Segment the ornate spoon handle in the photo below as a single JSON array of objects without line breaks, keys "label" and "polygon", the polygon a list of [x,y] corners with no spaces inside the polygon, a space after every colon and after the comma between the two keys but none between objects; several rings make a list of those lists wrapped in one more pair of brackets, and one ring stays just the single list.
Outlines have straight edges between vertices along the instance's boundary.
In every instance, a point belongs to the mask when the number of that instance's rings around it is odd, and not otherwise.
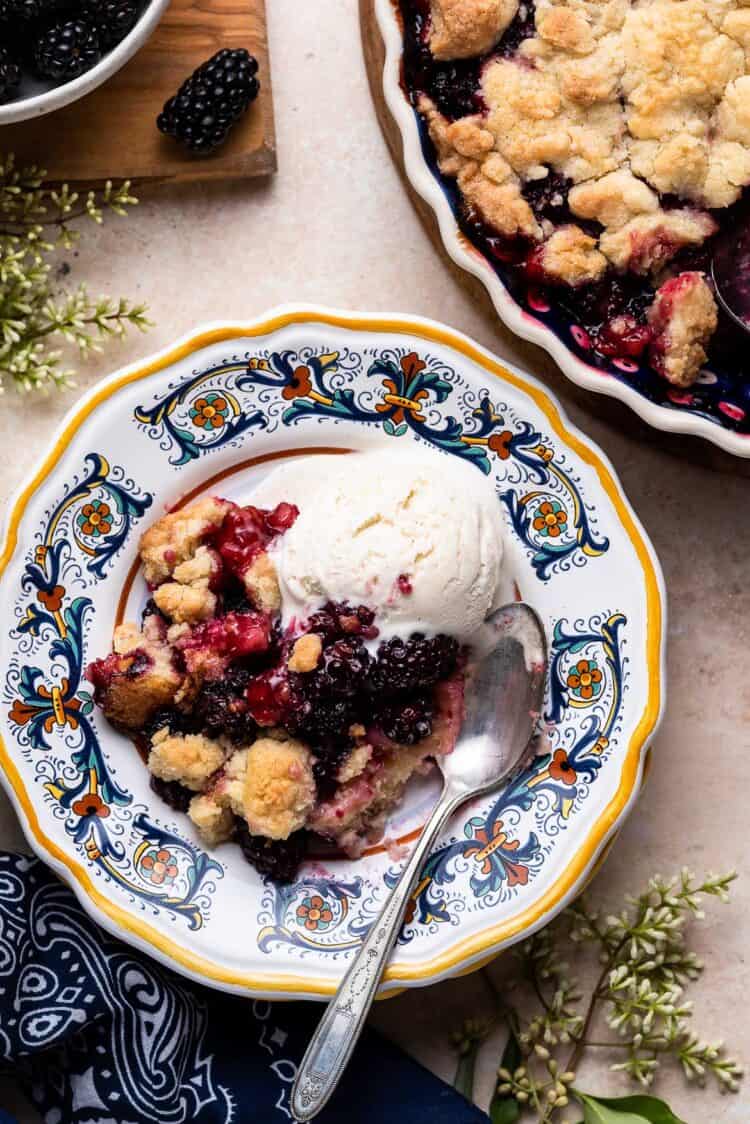
[{"label": "ornate spoon handle", "polygon": [[398,882],[386,900],[382,910],[353,961],[313,1036],[300,1066],[291,1095],[291,1105],[294,1118],[301,1122],[310,1121],[321,1111],[333,1093],[345,1069],[362,1030],[392,948],[398,936],[411,892],[431,848],[445,821],[466,796],[457,793],[446,786],[441,797],[416,844]]}]

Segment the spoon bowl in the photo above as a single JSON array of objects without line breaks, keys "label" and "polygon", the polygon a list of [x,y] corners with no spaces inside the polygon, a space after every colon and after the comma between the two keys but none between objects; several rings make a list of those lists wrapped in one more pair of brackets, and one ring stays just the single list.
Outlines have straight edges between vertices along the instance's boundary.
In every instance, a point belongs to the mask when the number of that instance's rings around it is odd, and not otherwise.
[{"label": "spoon bowl", "polygon": [[535,611],[521,601],[498,610],[485,622],[475,656],[466,668],[463,721],[457,744],[451,753],[437,760],[444,779],[442,794],[400,876],[369,931],[321,1021],[302,1060],[291,1095],[292,1112],[296,1121],[310,1121],[321,1111],[336,1088],[356,1045],[389,957],[399,933],[411,893],[435,841],[452,813],[469,799],[496,789],[525,763],[542,708],[547,662],[547,646],[543,627]]},{"label": "spoon bowl", "polygon": [[743,329],[745,333],[750,333],[750,214],[745,207],[736,224],[726,230],[718,239],[714,251],[711,264],[712,277],[718,298],[723,308],[735,324]]}]

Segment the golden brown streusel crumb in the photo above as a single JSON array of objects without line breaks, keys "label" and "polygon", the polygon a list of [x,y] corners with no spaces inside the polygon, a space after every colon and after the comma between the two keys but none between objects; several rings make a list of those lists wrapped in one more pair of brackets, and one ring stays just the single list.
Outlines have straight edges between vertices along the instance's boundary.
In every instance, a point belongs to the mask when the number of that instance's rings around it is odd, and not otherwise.
[{"label": "golden brown streusel crumb", "polygon": [[169,733],[168,728],[162,728],[153,737],[147,765],[151,773],[166,781],[176,781],[193,790],[199,791],[213,773],[222,766],[226,757],[226,752],[223,744],[200,734],[175,735]]},{"label": "golden brown streusel crumb", "polygon": [[435,58],[443,60],[469,57],[484,53],[496,44],[514,17],[518,8],[518,0],[431,0],[431,20],[430,49]]},{"label": "golden brown streusel crumb", "polygon": [[274,839],[285,839],[295,831],[303,827],[316,801],[316,787],[312,769],[312,758],[308,748],[302,743],[291,738],[281,741],[263,737],[254,742],[248,751],[242,801],[242,812],[252,833]]},{"label": "golden brown streusel crumb", "polygon": [[[163,642],[164,624],[150,616],[141,631],[133,622],[125,622],[114,631],[113,650],[120,658],[108,684],[101,691],[99,700],[106,717],[116,725],[131,729],[141,729],[158,708],[173,704],[182,684],[182,676],[173,665],[171,649]],[[137,675],[132,675],[131,669],[141,657],[145,657],[145,665]]]},{"label": "golden brown streusel crumb", "polygon": [[256,607],[262,611],[271,614],[277,613],[281,607],[281,595],[276,568],[267,552],[262,552],[253,561],[250,566],[243,574],[243,582],[248,595]]},{"label": "golden brown streusel crumb", "polygon": [[200,794],[193,797],[189,806],[188,815],[198,830],[204,843],[209,846],[215,846],[231,838],[234,830],[234,817],[229,809],[217,803],[211,795]]},{"label": "golden brown streusel crumb", "polygon": [[574,286],[594,281],[603,275],[607,267],[607,259],[598,251],[596,239],[574,225],[565,225],[557,228],[543,245],[542,256],[542,266],[545,272],[550,278]]},{"label": "golden brown streusel crumb", "polygon": [[300,637],[294,644],[287,666],[290,671],[304,673],[312,671],[316,668],[322,652],[322,640],[316,633],[309,633]]},{"label": "golden brown streusel crumb", "polygon": [[220,526],[229,507],[228,502],[214,497],[204,497],[182,509],[165,515],[144,532],[140,544],[140,553],[146,580],[150,585],[159,585],[172,576],[176,568],[194,556],[203,539],[214,529]]},{"label": "golden brown streusel crumb", "polygon": [[706,359],[706,345],[717,326],[717,306],[713,295],[703,275],[697,272],[682,274],[665,283],[658,291],[648,314],[649,321],[655,333],[651,357],[654,368],[676,386],[687,387],[694,383]]}]

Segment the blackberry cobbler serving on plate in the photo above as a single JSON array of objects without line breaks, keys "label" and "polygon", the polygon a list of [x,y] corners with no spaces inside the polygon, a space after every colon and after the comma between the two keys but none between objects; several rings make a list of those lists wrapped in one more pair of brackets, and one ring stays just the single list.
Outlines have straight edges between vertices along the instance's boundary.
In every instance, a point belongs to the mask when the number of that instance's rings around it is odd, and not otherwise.
[{"label": "blackberry cobbler serving on plate", "polygon": [[125,622],[116,628],[112,653],[88,668],[96,699],[110,722],[142,743],[155,792],[176,810],[187,812],[208,846],[235,838],[257,871],[281,880],[292,879],[314,835],[355,857],[383,835],[386,819],[413,774],[430,770],[433,757],[452,751],[462,722],[464,664],[488,614],[514,595],[505,554],[500,509],[491,486],[474,467],[434,453],[377,451],[346,455],[317,455],[277,467],[254,491],[248,506],[209,496],[162,516],[141,538],[140,557],[150,594],[139,625]]},{"label": "blackberry cobbler serving on plate", "polygon": [[425,127],[424,141],[455,198],[462,230],[496,267],[513,295],[533,311],[559,307],[570,317],[579,352],[630,370],[642,364],[678,389],[694,384],[712,347],[720,347],[719,316],[709,273],[712,242],[720,228],[737,222],[743,188],[750,183],[750,7],[732,0],[401,0],[405,44],[403,73],[406,89]]}]

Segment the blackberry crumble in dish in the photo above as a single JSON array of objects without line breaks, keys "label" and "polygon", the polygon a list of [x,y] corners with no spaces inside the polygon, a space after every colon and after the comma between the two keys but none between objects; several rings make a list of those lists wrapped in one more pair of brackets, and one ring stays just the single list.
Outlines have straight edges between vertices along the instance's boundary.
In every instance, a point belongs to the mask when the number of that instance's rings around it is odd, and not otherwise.
[{"label": "blackberry crumble in dish", "polygon": [[432,758],[452,751],[462,722],[464,662],[488,614],[514,595],[505,557],[500,509],[491,486],[474,467],[435,453],[376,451],[345,456],[316,456],[282,466],[261,482],[247,507],[216,497],[205,497],[163,516],[141,536],[140,557],[150,593],[140,624],[122,623],[115,631],[112,653],[88,666],[97,702],[110,722],[143,745],[154,791],[177,811],[186,812],[209,847],[233,838],[260,874],[290,881],[304,859],[310,835],[317,835],[354,857],[382,836],[387,818],[413,774],[430,770]]},{"label": "blackberry crumble in dish", "polygon": [[532,309],[538,292],[572,316],[595,354],[622,362],[639,360],[674,386],[684,388],[696,382],[720,322],[709,270],[712,241],[722,225],[733,224],[743,191],[750,182],[750,9],[740,0],[401,0],[405,44],[403,74],[406,90],[423,123],[439,171],[457,194],[461,229],[499,269],[514,295]]}]

